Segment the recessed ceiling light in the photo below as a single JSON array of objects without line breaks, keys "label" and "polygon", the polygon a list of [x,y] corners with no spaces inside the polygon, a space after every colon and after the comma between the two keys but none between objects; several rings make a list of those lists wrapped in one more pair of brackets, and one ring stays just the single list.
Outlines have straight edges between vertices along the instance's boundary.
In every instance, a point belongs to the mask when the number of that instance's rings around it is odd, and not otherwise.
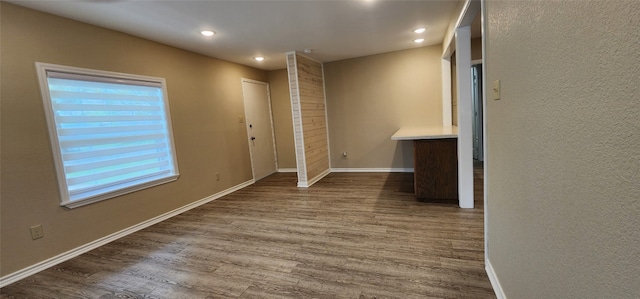
[{"label": "recessed ceiling light", "polygon": [[426,28],[418,28],[414,30],[414,32],[420,34],[418,33],[422,33],[425,32]]},{"label": "recessed ceiling light", "polygon": [[265,58],[260,56],[256,56],[255,58],[254,56],[254,60],[258,61],[259,62],[264,60]]},{"label": "recessed ceiling light", "polygon": [[206,30],[199,32],[204,36],[210,37],[216,34],[215,33],[215,32],[209,30]]},{"label": "recessed ceiling light", "polygon": [[424,39],[422,38],[418,38],[420,39],[415,39],[414,42],[416,43],[420,43],[424,42]]}]

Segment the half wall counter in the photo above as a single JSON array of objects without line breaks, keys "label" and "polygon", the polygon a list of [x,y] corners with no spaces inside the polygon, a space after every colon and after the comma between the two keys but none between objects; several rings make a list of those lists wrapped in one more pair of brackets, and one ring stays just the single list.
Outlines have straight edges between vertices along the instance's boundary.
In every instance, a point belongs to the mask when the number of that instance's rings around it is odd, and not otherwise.
[{"label": "half wall counter", "polygon": [[458,199],[458,173],[457,142],[458,130],[456,126],[426,126],[424,127],[404,127],[399,129],[396,133],[391,136],[392,140],[402,141],[403,140],[413,141],[414,149],[414,190],[417,199]]}]

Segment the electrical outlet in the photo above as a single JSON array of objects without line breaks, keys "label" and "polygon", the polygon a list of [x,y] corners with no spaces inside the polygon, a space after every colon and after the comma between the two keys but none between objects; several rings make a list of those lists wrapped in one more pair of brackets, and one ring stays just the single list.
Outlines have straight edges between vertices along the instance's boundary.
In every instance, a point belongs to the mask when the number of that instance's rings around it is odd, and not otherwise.
[{"label": "electrical outlet", "polygon": [[216,173],[216,181],[219,181],[220,179],[220,173]]},{"label": "electrical outlet", "polygon": [[44,237],[44,234],[42,225],[38,225],[30,227],[31,236],[33,240],[38,239]]}]

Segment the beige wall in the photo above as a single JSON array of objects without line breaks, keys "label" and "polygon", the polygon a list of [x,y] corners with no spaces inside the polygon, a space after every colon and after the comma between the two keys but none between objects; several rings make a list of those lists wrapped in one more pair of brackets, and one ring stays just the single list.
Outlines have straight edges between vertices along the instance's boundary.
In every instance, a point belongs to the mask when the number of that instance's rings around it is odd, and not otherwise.
[{"label": "beige wall", "polygon": [[482,59],[482,39],[483,38],[480,37],[476,38],[472,38],[471,41],[471,60],[478,60]]},{"label": "beige wall", "polygon": [[[37,12],[2,2],[1,7],[1,161],[1,272],[3,276],[89,242],[252,179],[252,175],[245,127],[237,121],[237,115],[244,115],[241,82],[242,77],[263,81],[268,81],[266,72],[206,57],[116,32]],[[177,181],[71,210],[59,206],[60,201],[43,107],[34,65],[35,61],[80,67],[161,77],[166,77],[180,176]],[[29,226],[43,224],[45,238],[31,241]],[[221,180],[215,181],[215,172],[220,172]]]},{"label": "beige wall", "polygon": [[[330,134],[331,162],[333,168],[413,168],[412,146],[411,142],[389,140],[392,134],[402,126],[442,125],[441,78],[441,46],[438,45],[328,63],[324,64],[325,74],[325,83]],[[346,159],[341,156],[344,151],[348,154]]]},{"label": "beige wall", "polygon": [[570,1],[486,1],[486,90],[491,90],[493,80],[501,80],[501,101],[487,100],[486,113],[487,136],[487,234],[488,257],[507,298],[640,298],[640,152],[640,50],[640,1],[595,1],[586,3]]},{"label": "beige wall", "polygon": [[279,169],[287,168],[296,169],[295,150],[290,95],[289,90],[287,69],[268,71],[268,81],[270,85],[271,99],[277,150],[278,166]]}]

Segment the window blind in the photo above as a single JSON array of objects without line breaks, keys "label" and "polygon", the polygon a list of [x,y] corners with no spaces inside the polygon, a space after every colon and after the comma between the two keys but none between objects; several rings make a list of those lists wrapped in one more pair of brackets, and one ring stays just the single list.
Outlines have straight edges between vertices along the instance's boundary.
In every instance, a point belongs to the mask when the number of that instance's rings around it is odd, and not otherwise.
[{"label": "window blind", "polygon": [[63,181],[68,203],[99,197],[112,196],[133,191],[131,188],[142,185],[153,185],[164,179],[177,177],[177,164],[175,160],[170,126],[161,82],[53,71],[46,71],[46,78],[50,101],[50,106],[59,148],[59,166],[64,174]]}]

